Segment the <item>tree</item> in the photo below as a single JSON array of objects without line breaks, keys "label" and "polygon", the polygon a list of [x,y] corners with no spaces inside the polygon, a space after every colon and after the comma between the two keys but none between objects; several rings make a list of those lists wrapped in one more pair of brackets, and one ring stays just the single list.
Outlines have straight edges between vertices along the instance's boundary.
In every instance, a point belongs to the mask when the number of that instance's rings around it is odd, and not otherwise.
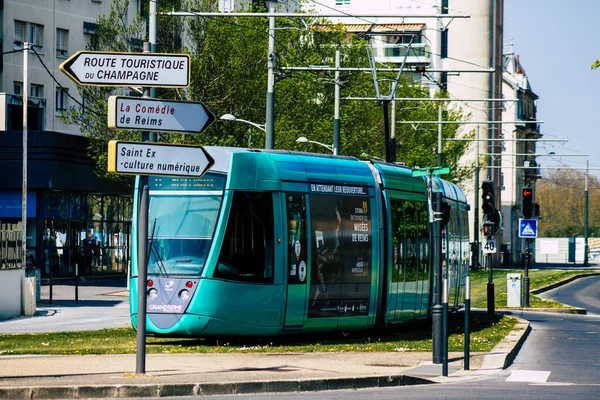
[{"label": "tree", "polygon": [[[195,17],[189,18],[162,16],[158,19],[159,52],[185,52],[191,55],[191,85],[185,90],[161,89],[157,97],[165,99],[179,99],[203,102],[217,117],[229,112],[240,118],[258,123],[264,123],[267,86],[268,19],[252,17]],[[334,72],[288,72],[281,66],[333,65],[336,50],[341,50],[343,66],[366,67],[370,65],[367,55],[368,41],[358,36],[350,39],[342,27],[323,20],[315,21],[278,17],[276,35],[276,66],[275,101],[275,148],[319,152],[326,150],[294,142],[300,135],[324,143],[332,143],[334,104]],[[341,101],[341,154],[360,157],[363,152],[375,157],[385,157],[382,106],[377,101]],[[106,97],[118,91],[105,88],[90,87],[79,90],[86,99],[86,109],[71,109],[66,121],[79,124],[83,132],[92,139],[90,151],[103,172],[106,167],[106,142],[111,139],[139,140],[140,135],[134,131],[109,131],[106,127]],[[126,0],[115,0],[109,15],[98,20],[98,31],[89,48],[95,50],[128,51],[136,50],[145,35],[142,19],[137,17],[129,27],[125,22]],[[263,148],[265,139],[263,131],[242,124],[218,120],[200,135],[168,133],[160,135],[161,141],[193,144]],[[398,160],[409,166],[431,166],[437,164],[437,129],[397,124]],[[375,90],[372,75],[364,72],[350,72],[341,76],[343,96],[375,97]],[[399,120],[437,120],[437,103],[429,102],[398,104]],[[445,162],[452,167],[453,175],[445,178],[465,178],[470,171],[468,167],[459,168],[458,161],[469,142],[444,141]],[[216,11],[218,2],[214,0],[173,0],[158,3],[166,9],[205,11]],[[428,97],[427,90],[404,79],[396,92],[396,97]],[[463,119],[461,110],[451,109],[449,103],[443,102],[444,120]],[[444,125],[443,135],[446,139],[456,136],[458,125]],[[395,78],[395,74],[381,74],[382,79]]]},{"label": "tree", "polygon": [[[585,177],[583,172],[572,170],[558,170],[550,173],[536,184],[536,200],[540,205],[540,212],[539,237],[566,237],[575,235],[584,236],[584,183]],[[590,236],[597,236],[600,232],[600,209],[596,206],[600,200],[599,182],[596,177],[588,176],[588,190],[589,202],[592,206],[588,208],[588,223]]]}]

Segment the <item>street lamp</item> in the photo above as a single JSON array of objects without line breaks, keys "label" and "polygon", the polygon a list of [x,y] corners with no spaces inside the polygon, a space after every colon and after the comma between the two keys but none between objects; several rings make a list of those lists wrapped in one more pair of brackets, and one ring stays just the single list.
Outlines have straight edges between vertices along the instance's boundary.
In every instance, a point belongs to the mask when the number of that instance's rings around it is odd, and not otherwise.
[{"label": "street lamp", "polygon": [[298,143],[310,143],[314,144],[319,145],[326,148],[335,155],[337,155],[336,149],[331,145],[326,144],[316,141],[309,140],[308,138],[304,137],[300,137],[296,139],[297,144]]},{"label": "street lamp", "polygon": [[250,125],[266,133],[266,129],[264,124],[260,124],[256,123],[246,120],[238,118],[231,114],[225,114],[220,117],[221,120],[230,121],[242,122]]},{"label": "street lamp", "polygon": [[[238,118],[231,114],[228,113],[221,116],[219,120],[229,121],[242,122],[252,126],[266,133],[266,125],[262,124],[258,124],[250,121]],[[248,147],[250,147],[252,136],[251,129],[249,129],[248,136]]]}]

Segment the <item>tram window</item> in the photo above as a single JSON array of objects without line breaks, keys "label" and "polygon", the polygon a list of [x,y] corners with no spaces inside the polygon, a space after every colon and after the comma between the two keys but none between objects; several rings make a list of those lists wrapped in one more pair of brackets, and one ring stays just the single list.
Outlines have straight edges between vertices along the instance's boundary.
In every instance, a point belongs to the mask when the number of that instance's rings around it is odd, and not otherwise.
[{"label": "tram window", "polygon": [[273,201],[271,193],[249,192],[234,192],[229,218],[216,272],[215,277],[232,280],[256,282],[273,282],[274,245]]}]

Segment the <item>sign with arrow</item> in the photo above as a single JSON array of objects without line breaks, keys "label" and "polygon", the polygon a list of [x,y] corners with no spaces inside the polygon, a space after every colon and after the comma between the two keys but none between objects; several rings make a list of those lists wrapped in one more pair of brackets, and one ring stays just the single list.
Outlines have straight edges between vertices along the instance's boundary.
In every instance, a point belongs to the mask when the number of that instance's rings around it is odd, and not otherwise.
[{"label": "sign with arrow", "polygon": [[79,85],[104,86],[131,86],[154,87],[188,87],[190,80],[190,56],[185,54],[137,53],[119,53],[84,51],[78,51],[60,65],[60,70]]},{"label": "sign with arrow", "polygon": [[110,141],[108,147],[108,172],[121,174],[178,176],[193,177],[201,177],[215,162],[204,148],[196,146],[176,145],[159,143]]},{"label": "sign with arrow", "polygon": [[537,238],[537,219],[519,219],[519,237],[524,238]]},{"label": "sign with arrow", "polygon": [[129,129],[158,131],[199,133],[203,131],[215,120],[215,116],[202,102],[175,101],[133,97],[110,96],[108,100],[108,128],[113,129]]}]

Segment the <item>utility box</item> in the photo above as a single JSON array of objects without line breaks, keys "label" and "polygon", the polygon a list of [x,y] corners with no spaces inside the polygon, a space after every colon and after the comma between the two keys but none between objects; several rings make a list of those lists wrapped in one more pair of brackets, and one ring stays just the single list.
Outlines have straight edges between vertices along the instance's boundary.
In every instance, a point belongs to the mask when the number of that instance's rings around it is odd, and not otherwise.
[{"label": "utility box", "polygon": [[507,274],[507,307],[522,307],[522,301],[521,303],[522,295],[522,281],[520,273],[515,273],[511,274]]}]

